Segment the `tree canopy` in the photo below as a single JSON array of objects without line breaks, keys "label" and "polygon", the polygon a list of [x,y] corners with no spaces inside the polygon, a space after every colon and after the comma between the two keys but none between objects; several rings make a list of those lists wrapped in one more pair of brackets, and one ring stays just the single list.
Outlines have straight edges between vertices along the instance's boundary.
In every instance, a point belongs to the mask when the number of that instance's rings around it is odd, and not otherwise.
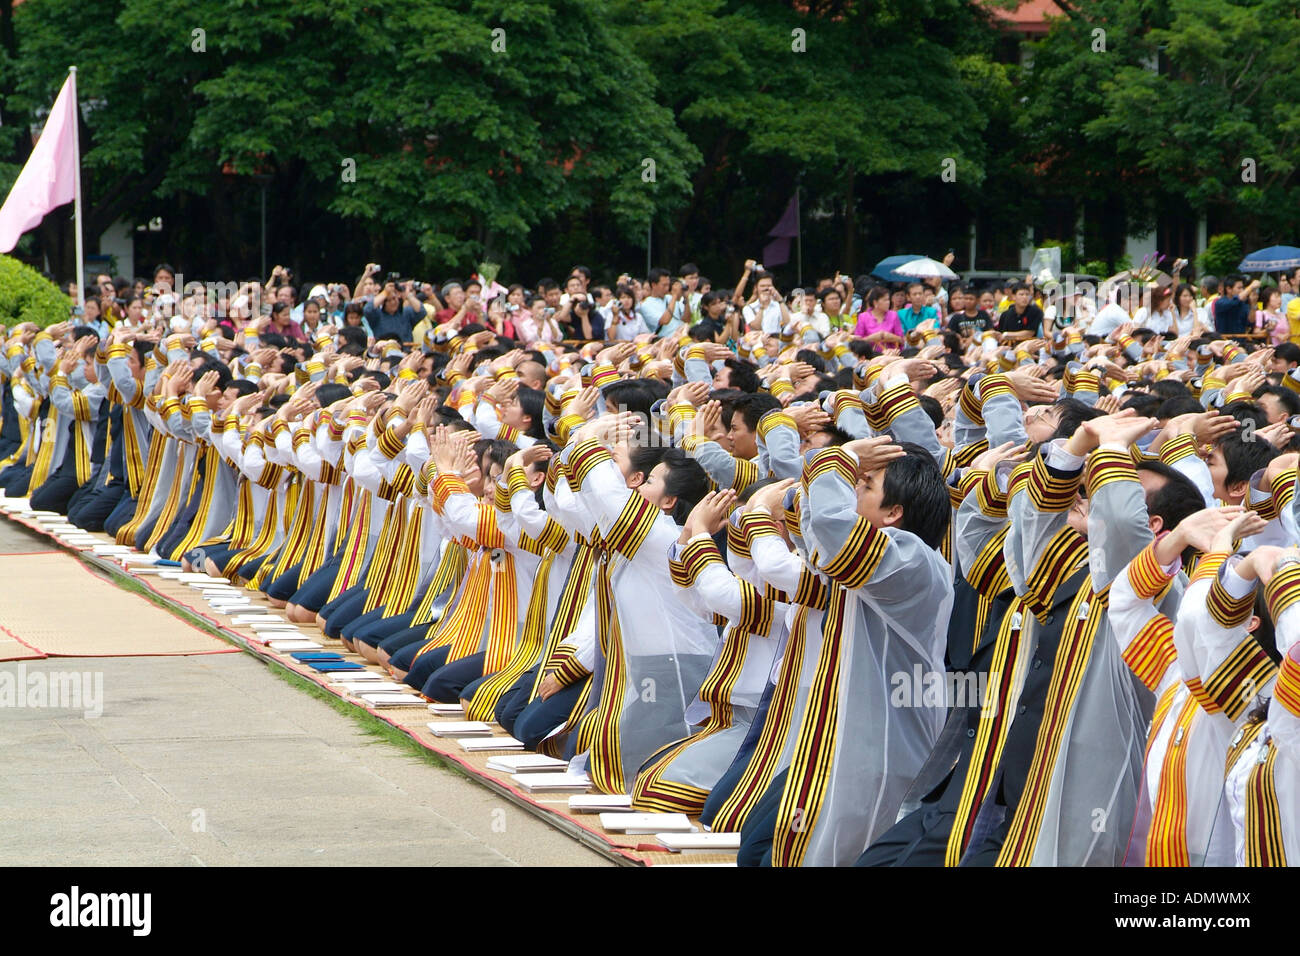
[{"label": "tree canopy", "polygon": [[[1089,218],[1088,255],[1114,258],[1128,230],[1148,226],[1165,204],[1251,221],[1232,230],[1252,239],[1283,238],[1300,140],[1287,96],[1300,70],[1294,6],[1285,0],[1065,0],[1045,39],[1020,46],[977,0],[806,0],[762,3],[731,0],[31,0],[15,9],[0,0],[0,186],[31,147],[16,131],[40,122],[70,63],[79,66],[87,235],[96,237],[114,222],[162,219],[167,252],[204,272],[247,273],[257,263],[259,193],[265,189],[271,255],[304,273],[380,259],[396,268],[462,270],[485,258],[545,271],[556,259],[622,267],[640,262],[651,227],[656,260],[696,259],[707,270],[727,270],[758,249],[797,186],[802,191],[807,259],[863,269],[891,252],[962,250],[973,221],[998,231],[1008,249],[1044,210],[1104,210]],[[40,240],[56,266],[71,254],[67,224],[46,222]],[[1242,181],[1246,159],[1253,162],[1254,181]]]}]

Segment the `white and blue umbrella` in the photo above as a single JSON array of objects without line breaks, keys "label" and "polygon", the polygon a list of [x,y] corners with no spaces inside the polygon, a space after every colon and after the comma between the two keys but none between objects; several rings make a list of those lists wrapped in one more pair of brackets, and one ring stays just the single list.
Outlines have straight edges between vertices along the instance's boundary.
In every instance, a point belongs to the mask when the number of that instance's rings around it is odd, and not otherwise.
[{"label": "white and blue umbrella", "polygon": [[1289,271],[1300,267],[1300,248],[1292,246],[1278,245],[1261,249],[1247,255],[1238,266],[1238,271],[1253,273]]}]

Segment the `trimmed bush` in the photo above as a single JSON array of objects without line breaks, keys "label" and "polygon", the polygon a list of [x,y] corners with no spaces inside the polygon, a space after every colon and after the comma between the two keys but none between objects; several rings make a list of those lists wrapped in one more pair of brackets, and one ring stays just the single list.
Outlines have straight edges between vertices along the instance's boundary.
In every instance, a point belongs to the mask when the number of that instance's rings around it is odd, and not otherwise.
[{"label": "trimmed bush", "polygon": [[0,255],[0,323],[10,329],[18,323],[33,322],[42,328],[69,320],[71,303],[66,294],[34,269],[11,257]]},{"label": "trimmed bush", "polygon": [[1236,272],[1237,268],[1243,257],[1242,242],[1237,235],[1229,233],[1216,235],[1209,239],[1206,248],[1197,259],[1198,274],[1202,276],[1210,274],[1222,279],[1227,274]]}]

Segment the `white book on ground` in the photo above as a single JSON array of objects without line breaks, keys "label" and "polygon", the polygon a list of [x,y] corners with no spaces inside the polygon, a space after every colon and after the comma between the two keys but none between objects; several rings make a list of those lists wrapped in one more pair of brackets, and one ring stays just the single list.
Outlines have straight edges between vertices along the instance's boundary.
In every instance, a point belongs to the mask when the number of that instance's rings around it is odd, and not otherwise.
[{"label": "white book on ground", "polygon": [[351,671],[349,672],[340,672],[326,675],[327,679],[332,683],[348,684],[369,681],[380,682],[389,680],[388,675],[377,671]]},{"label": "white book on ground", "polygon": [[590,780],[586,774],[572,774],[567,773],[518,773],[511,776],[512,782],[527,793],[561,792],[578,793],[584,792],[590,788]]},{"label": "white book on ground", "polygon": [[631,794],[582,794],[569,797],[569,811],[576,813],[626,812],[631,812]]},{"label": "white book on ground", "polygon": [[354,683],[340,682],[338,686],[355,696],[361,697],[379,693],[411,693],[412,689],[407,685],[389,681],[372,681],[366,680]]},{"label": "white book on ground", "polygon": [[521,754],[500,755],[489,758],[486,764],[487,769],[510,774],[527,774],[547,772],[561,772],[567,765],[566,761],[540,754],[529,753]]},{"label": "white book on ground", "polygon": [[493,736],[489,737],[461,738],[458,741],[462,749],[468,752],[478,752],[492,750],[523,750],[523,742],[509,736]]},{"label": "white book on ground", "polygon": [[[152,566],[156,564],[160,559],[155,556],[141,553],[131,553],[120,556],[120,560],[125,564],[142,565]],[[162,568],[155,571],[151,571],[147,573],[163,574]],[[146,573],[142,571],[139,573]]]},{"label": "white book on ground", "polygon": [[442,738],[473,737],[484,737],[491,736],[492,732],[490,725],[481,721],[447,721],[445,722],[431,722],[427,725],[434,736]]},{"label": "white book on ground", "polygon": [[99,554],[129,554],[130,550],[127,546],[100,544],[93,548],[94,553]]},{"label": "white book on ground", "polygon": [[442,716],[463,716],[464,712],[463,705],[457,703],[453,704],[439,703],[430,703],[427,708],[433,713]]},{"label": "white book on ground", "polygon": [[738,851],[741,844],[741,834],[737,832],[687,832],[681,833],[663,832],[656,835],[658,842],[674,852]]},{"label": "white book on ground", "polygon": [[632,834],[654,834],[676,832],[693,832],[695,828],[686,815],[679,813],[600,813],[600,825],[607,830]]},{"label": "white book on ground", "polygon": [[294,639],[292,640],[272,640],[267,642],[267,646],[278,651],[288,651],[311,650],[319,648],[323,646],[318,642],[307,639]]},{"label": "white book on ground", "polygon": [[418,706],[425,702],[424,698],[413,693],[375,693],[361,695],[361,699],[372,706],[377,707],[402,706]]}]

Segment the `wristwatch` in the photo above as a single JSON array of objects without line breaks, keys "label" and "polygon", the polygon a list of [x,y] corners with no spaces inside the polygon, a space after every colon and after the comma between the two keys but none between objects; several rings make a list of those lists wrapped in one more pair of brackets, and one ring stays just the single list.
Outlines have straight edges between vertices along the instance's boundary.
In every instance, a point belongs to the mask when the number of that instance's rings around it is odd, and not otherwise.
[{"label": "wristwatch", "polygon": [[1300,565],[1300,554],[1290,553],[1279,558],[1274,567],[1274,572],[1276,573],[1285,567],[1293,565]]}]

